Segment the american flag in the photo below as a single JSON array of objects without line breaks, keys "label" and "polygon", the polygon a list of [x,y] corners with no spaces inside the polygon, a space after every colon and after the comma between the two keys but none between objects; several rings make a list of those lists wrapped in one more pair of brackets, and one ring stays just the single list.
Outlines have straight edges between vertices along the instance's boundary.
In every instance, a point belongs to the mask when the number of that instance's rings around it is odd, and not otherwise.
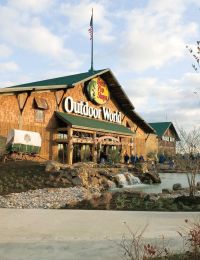
[{"label": "american flag", "polygon": [[91,18],[90,23],[90,27],[88,31],[89,31],[90,39],[91,41],[93,38],[93,12]]}]

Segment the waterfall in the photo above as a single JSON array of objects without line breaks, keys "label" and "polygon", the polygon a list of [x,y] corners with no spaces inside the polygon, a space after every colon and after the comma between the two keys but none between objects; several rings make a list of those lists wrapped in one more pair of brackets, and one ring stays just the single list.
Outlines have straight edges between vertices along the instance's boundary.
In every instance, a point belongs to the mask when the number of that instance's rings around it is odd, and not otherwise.
[{"label": "waterfall", "polygon": [[130,173],[126,173],[124,174],[127,180],[128,184],[128,185],[132,185],[141,184],[141,182],[139,178],[135,176]]},{"label": "waterfall", "polygon": [[141,182],[139,178],[137,177],[136,177],[130,173],[126,172],[128,173],[117,174],[116,177],[116,178],[118,185],[118,187],[124,187],[132,185],[141,184]]}]

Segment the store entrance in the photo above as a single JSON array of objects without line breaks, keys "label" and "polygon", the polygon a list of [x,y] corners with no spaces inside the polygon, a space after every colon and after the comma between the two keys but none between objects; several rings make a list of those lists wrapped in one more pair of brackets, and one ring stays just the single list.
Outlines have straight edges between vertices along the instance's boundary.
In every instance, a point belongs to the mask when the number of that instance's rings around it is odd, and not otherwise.
[{"label": "store entrance", "polygon": [[67,159],[67,144],[65,143],[59,143],[58,146],[58,161],[61,163],[65,164]]},{"label": "store entrance", "polygon": [[80,162],[87,162],[92,161],[92,145],[88,144],[81,144],[75,143],[73,146],[73,163]]},{"label": "store entrance", "polygon": [[100,145],[99,159],[98,161],[102,163],[116,163],[120,162],[121,146],[117,145],[118,146],[114,145]]}]

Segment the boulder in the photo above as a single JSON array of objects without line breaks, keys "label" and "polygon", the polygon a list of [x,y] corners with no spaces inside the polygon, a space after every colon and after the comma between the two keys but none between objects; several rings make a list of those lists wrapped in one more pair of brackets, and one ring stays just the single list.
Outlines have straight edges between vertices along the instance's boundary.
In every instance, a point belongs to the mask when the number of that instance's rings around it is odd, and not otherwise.
[{"label": "boulder", "polygon": [[61,164],[55,161],[47,161],[45,169],[45,172],[59,172],[60,170]]},{"label": "boulder", "polygon": [[72,184],[75,186],[82,186],[83,184],[83,180],[79,177],[81,176],[75,176],[77,177],[72,178]]},{"label": "boulder", "polygon": [[163,190],[162,188],[162,193],[165,194],[171,194],[172,192],[172,190],[165,188]]},{"label": "boulder", "polygon": [[88,188],[89,185],[88,180],[88,173],[84,170],[85,171],[81,171],[77,177],[81,179],[81,183],[83,183],[81,185],[86,188]]},{"label": "boulder", "polygon": [[200,189],[200,181],[199,182],[198,181],[196,185],[198,189],[199,187]]},{"label": "boulder", "polygon": [[112,181],[111,180],[103,179],[103,180],[102,184],[105,190],[110,189],[112,189],[116,188],[116,184]]},{"label": "boulder", "polygon": [[173,190],[176,191],[177,190],[181,190],[182,189],[182,185],[179,183],[175,183],[173,186]]},{"label": "boulder", "polygon": [[161,180],[159,174],[154,172],[148,172],[144,174],[138,174],[138,176],[140,179],[142,183],[148,184],[157,183],[161,183]]}]

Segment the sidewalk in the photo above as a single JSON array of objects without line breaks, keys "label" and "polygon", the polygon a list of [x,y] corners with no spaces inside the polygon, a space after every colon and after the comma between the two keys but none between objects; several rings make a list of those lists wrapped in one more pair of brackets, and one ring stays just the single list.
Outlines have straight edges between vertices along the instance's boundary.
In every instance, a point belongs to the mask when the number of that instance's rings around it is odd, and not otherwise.
[{"label": "sidewalk", "polygon": [[188,218],[192,219],[200,215],[200,213],[175,213],[171,212],[167,213],[161,212],[105,211],[69,210],[64,210],[10,209],[0,209],[0,260],[23,260],[27,259],[34,260],[48,259],[53,260],[89,260],[87,259],[102,260],[121,259],[119,246],[115,243],[121,241],[122,235],[128,231],[122,222],[126,222],[130,228],[134,231],[141,229],[148,223],[147,229],[144,234],[145,239],[150,240],[164,236],[169,246],[173,249],[182,248],[182,241],[177,232],[184,224],[184,219]]}]

